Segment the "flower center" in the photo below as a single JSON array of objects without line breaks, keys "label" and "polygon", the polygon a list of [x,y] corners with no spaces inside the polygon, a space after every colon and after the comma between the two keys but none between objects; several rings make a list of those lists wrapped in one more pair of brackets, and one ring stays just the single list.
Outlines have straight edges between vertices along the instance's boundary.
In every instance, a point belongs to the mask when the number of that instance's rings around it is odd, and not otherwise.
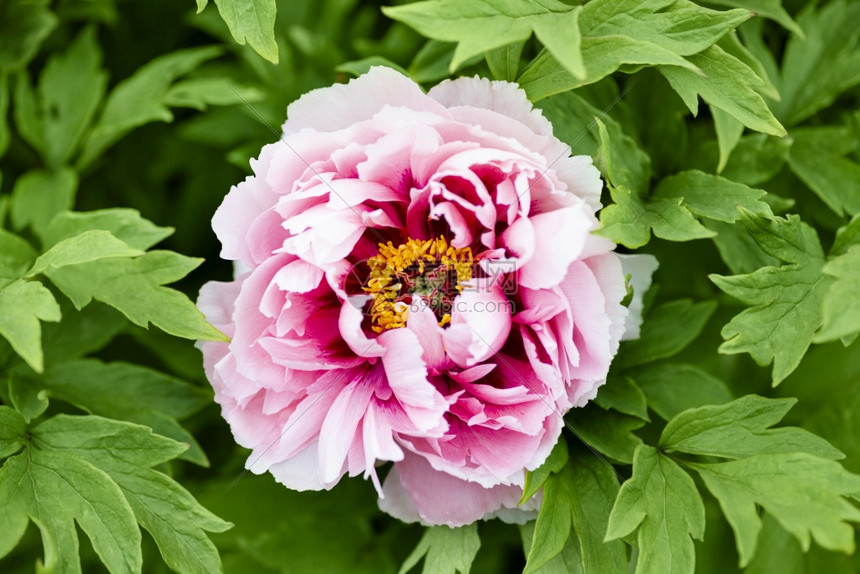
[{"label": "flower center", "polygon": [[386,244],[379,244],[379,254],[368,259],[370,274],[364,290],[373,296],[371,307],[372,329],[376,332],[405,326],[410,306],[420,301],[434,312],[440,326],[444,326],[451,321],[450,311],[454,300],[472,276],[473,255],[470,247],[458,248],[448,245],[443,236],[437,239],[423,240],[408,239],[407,242],[395,247],[390,241]]}]

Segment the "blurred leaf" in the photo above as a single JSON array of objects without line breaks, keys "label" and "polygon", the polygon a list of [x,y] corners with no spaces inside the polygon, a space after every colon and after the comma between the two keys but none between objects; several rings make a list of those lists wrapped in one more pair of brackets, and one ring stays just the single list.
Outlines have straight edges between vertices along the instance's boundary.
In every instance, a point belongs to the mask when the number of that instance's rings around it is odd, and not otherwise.
[{"label": "blurred leaf", "polygon": [[402,565],[399,574],[404,574],[414,567],[424,557],[423,574],[468,574],[480,546],[480,541],[476,523],[459,528],[450,528],[446,526],[432,526],[427,528],[420,542]]},{"label": "blurred leaf", "polygon": [[803,38],[803,31],[785,10],[782,6],[782,0],[707,0],[708,3],[712,4],[745,9],[755,12],[757,16],[772,19],[788,30],[797,35]]},{"label": "blurred leaf", "polygon": [[57,18],[48,8],[49,4],[48,0],[3,0],[0,4],[0,37],[4,38],[0,46],[0,76],[5,72],[17,70],[22,68],[34,57],[42,42],[57,24]]},{"label": "blurred leaf", "polygon": [[172,84],[179,77],[189,72],[205,61],[219,56],[222,52],[220,48],[211,46],[181,50],[156,58],[137,70],[131,77],[122,81],[111,91],[96,124],[85,141],[83,150],[76,166],[81,169],[94,161],[103,151],[125,135],[131,129],[153,121],[169,122],[173,120],[173,115],[165,104],[165,100]]},{"label": "blurred leaf", "polygon": [[843,554],[839,554],[823,550],[816,544],[811,545],[808,551],[804,552],[797,540],[780,525],[778,521],[769,514],[765,514],[755,554],[743,574],[817,574],[826,572],[828,574],[856,574],[856,570],[851,564],[851,558]]},{"label": "blurred leaf", "polygon": [[791,138],[779,138],[762,134],[751,134],[740,139],[721,175],[727,179],[751,186],[756,186],[769,180],[779,172],[784,164],[792,143]]},{"label": "blurred leaf", "polygon": [[860,29],[855,25],[860,18],[860,4],[852,1],[834,0],[819,8],[816,2],[808,4],[798,17],[798,23],[805,33],[805,38],[794,35],[788,40],[782,61],[781,81],[776,82],[782,101],[772,105],[776,113],[788,126],[800,123],[822,109],[832,104],[839,94],[860,83]]},{"label": "blurred leaf", "polygon": [[[0,158],[4,155],[8,147],[11,137],[7,119],[10,95],[8,76],[0,70]],[[0,217],[0,225],[2,225],[3,217]]]},{"label": "blurred leaf", "polygon": [[97,42],[95,28],[89,26],[81,32],[65,52],[56,54],[49,60],[41,74],[38,89],[43,134],[41,151],[47,165],[52,168],[57,169],[69,160],[89,126],[102,99],[107,83],[107,74],[101,70],[101,51]]},{"label": "blurred leaf", "polygon": [[50,291],[37,281],[18,280],[0,288],[0,336],[4,337],[33,370],[39,372],[43,371],[43,358],[40,321],[60,321],[61,315],[60,308]]},{"label": "blurred leaf", "polygon": [[721,506],[735,533],[742,567],[747,565],[754,554],[762,522],[756,506],[761,506],[799,540],[805,552],[810,546],[810,534],[823,547],[848,553],[854,551],[853,529],[846,521],[860,521],[860,511],[842,496],[860,491],[860,476],[847,473],[839,463],[803,453],[782,453],[757,455],[729,462],[714,464],[690,464],[699,474],[708,488],[720,502]]},{"label": "blurred leaf", "polygon": [[104,471],[115,481],[132,510],[137,521],[151,534],[168,566],[177,571],[207,573],[221,571],[221,561],[217,550],[205,532],[223,532],[232,526],[201,506],[190,493],[168,476],[149,468],[175,458],[186,446],[169,439],[155,435],[146,427],[91,416],[79,417],[59,415],[39,425],[34,431],[38,441],[57,453],[67,453]]},{"label": "blurred leaf", "polygon": [[485,0],[441,0],[434,2],[421,2],[400,6],[382,8],[386,16],[407,24],[426,37],[447,42],[458,42],[450,67],[450,72],[454,72],[469,58],[514,42],[525,41],[534,33],[556,59],[573,75],[581,78],[585,77],[578,21],[582,8],[573,8],[556,0],[528,0],[524,1],[504,0],[492,3]]},{"label": "blurred leaf", "polygon": [[42,336],[46,365],[80,357],[86,354],[99,350],[109,343],[128,323],[124,316],[109,306],[99,303],[93,303],[78,312],[68,300],[61,300],[62,322],[58,324],[46,324],[42,326]]},{"label": "blurred leaf", "polygon": [[713,404],[721,404],[731,401],[733,397],[729,389],[723,381],[692,365],[684,364],[658,364],[638,368],[630,374],[646,397],[650,408],[665,420],[669,420],[679,413],[688,409]]},{"label": "blurred leaf", "polygon": [[675,462],[660,454],[655,448],[642,444],[636,449],[632,478],[623,484],[609,519],[606,540],[613,540],[627,536],[638,529],[638,543],[639,553],[635,574],[693,573],[695,564],[695,553],[692,538],[703,539],[705,523],[705,512],[701,498],[692,479]]},{"label": "blurred leaf", "polygon": [[78,175],[72,168],[64,167],[56,171],[30,170],[18,178],[13,189],[10,214],[12,223],[16,229],[23,229],[29,226],[36,234],[41,236],[53,217],[58,213],[72,208],[78,185]]},{"label": "blurred leaf", "polygon": [[716,302],[710,301],[695,303],[689,299],[681,299],[662,304],[649,312],[645,317],[639,339],[623,342],[616,363],[619,367],[626,368],[651,362],[673,356],[688,346],[699,335],[716,308]]},{"label": "blurred leaf", "polygon": [[28,423],[43,414],[49,405],[49,402],[46,395],[36,384],[24,377],[19,376],[15,373],[10,373],[8,379],[8,392],[10,400],[15,409],[24,419]]},{"label": "blurred leaf", "polygon": [[815,230],[802,222],[798,216],[770,219],[742,210],[742,220],[750,235],[762,251],[787,263],[779,267],[769,266],[745,275],[723,276],[713,274],[709,276],[719,288],[751,307],[733,318],[721,331],[725,341],[720,347],[720,352],[730,354],[747,352],[761,365],[774,364],[772,378],[774,386],[778,384],[796,368],[812,341],[822,322],[821,302],[833,280],[821,272],[824,262],[824,256]]},{"label": "blurred leaf", "polygon": [[779,123],[756,89],[766,88],[766,83],[745,64],[719,47],[712,46],[702,52],[688,57],[689,61],[702,70],[706,76],[701,76],[686,69],[674,66],[659,66],[660,71],[679,94],[694,115],[698,113],[698,96],[702,97],[708,104],[723,110],[749,128],[764,133],[779,136],[786,135],[785,128]]},{"label": "blurred leaf", "polygon": [[489,68],[494,79],[515,82],[519,72],[520,60],[525,43],[524,40],[507,44],[501,47],[495,48],[486,52],[485,56]]},{"label": "blurred leaf", "polygon": [[23,276],[29,268],[38,255],[37,253],[27,241],[15,234],[0,229],[0,288]]},{"label": "blurred leaf", "polygon": [[396,70],[405,76],[409,76],[409,72],[405,69],[397,64],[381,57],[375,56],[353,61],[340,64],[335,70],[338,72],[346,73],[356,77],[360,76],[366,73],[374,66],[385,66]]},{"label": "blurred leaf", "polygon": [[857,135],[846,127],[816,127],[793,130],[791,136],[794,141],[787,158],[788,165],[795,174],[838,215],[854,215],[860,213],[860,164],[845,157],[857,148]]},{"label": "blurred leaf", "polygon": [[766,194],[765,190],[754,189],[719,176],[709,174],[696,170],[691,170],[679,173],[662,180],[653,192],[652,197],[662,199],[682,199],[685,207],[698,216],[730,223],[737,221],[740,217],[737,207],[740,206],[752,212],[771,216],[770,206],[761,200]]},{"label": "blurred leaf", "polygon": [[804,452],[832,460],[843,459],[844,455],[825,440],[805,430],[795,427],[768,428],[779,422],[797,401],[796,399],[769,399],[753,395],[747,395],[729,403],[716,406],[705,406],[684,411],[671,419],[662,431],[659,446],[667,452],[677,451],[698,455],[737,458],[761,454],[791,453]]},{"label": "blurred leaf", "polygon": [[836,279],[823,298],[823,310],[824,324],[814,340],[819,343],[853,335],[860,331],[860,246],[854,245],[846,253],[828,262],[822,269],[823,273]]},{"label": "blurred leaf", "polygon": [[716,169],[717,173],[722,172],[725,167],[732,152],[739,142],[744,130],[744,125],[729,114],[718,107],[710,106],[711,115],[713,119],[719,147],[719,161]]},{"label": "blurred leaf", "polygon": [[254,87],[229,83],[225,78],[195,78],[176,82],[169,90],[163,100],[167,106],[176,107],[188,107],[203,111],[210,105],[222,106],[261,101],[265,96],[264,92]]}]

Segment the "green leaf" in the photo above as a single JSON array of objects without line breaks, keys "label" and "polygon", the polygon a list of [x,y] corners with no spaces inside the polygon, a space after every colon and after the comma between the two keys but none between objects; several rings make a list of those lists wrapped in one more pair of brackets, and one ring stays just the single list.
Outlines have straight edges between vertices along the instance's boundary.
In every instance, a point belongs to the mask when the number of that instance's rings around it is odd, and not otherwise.
[{"label": "green leaf", "polygon": [[485,53],[485,57],[489,68],[494,79],[511,82],[515,82],[519,72],[520,60],[525,43],[524,40],[507,44],[501,47],[490,50]]},{"label": "green leaf", "polygon": [[[274,30],[277,8],[275,0],[214,0],[221,16],[227,25],[233,37],[238,44],[243,45],[247,42],[259,55],[274,64],[279,63],[278,47],[275,37]],[[198,0],[198,12],[205,8],[205,1],[202,5]]]},{"label": "green leaf", "polygon": [[[533,571],[533,574],[583,574],[581,550],[577,537],[574,535],[568,538],[561,552],[547,562],[541,567]],[[529,522],[520,526],[520,531],[523,544],[524,555],[529,556],[534,539],[535,522]]]},{"label": "green leaf", "polygon": [[[601,118],[604,114],[595,115],[596,109],[592,108],[587,109],[593,116],[589,128],[596,124],[598,129],[597,147],[594,152],[595,164],[612,185],[631,189],[641,196],[647,189],[650,174],[650,158],[636,144],[634,140],[623,133],[618,125],[613,122],[604,123]],[[569,107],[580,103],[570,97],[565,97]]]},{"label": "green leaf", "polygon": [[838,229],[836,235],[835,239],[830,251],[831,256],[837,256],[846,254],[849,248],[855,245],[860,245],[860,213],[846,225]]},{"label": "green leaf", "polygon": [[683,204],[683,199],[663,200],[659,199],[646,202],[626,187],[620,186],[610,186],[610,194],[614,203],[607,205],[600,213],[601,228],[596,233],[632,249],[640,247],[648,243],[652,231],[658,237],[671,241],[686,241],[711,237],[716,234],[702,225]]},{"label": "green leaf", "polygon": [[56,214],[72,208],[78,184],[78,175],[72,168],[65,167],[55,171],[39,170],[30,170],[18,178],[12,191],[11,214],[12,225],[17,229],[23,229],[29,226],[37,235],[41,235],[51,220]]},{"label": "green leaf", "polygon": [[42,337],[46,364],[56,363],[80,357],[99,350],[106,345],[129,324],[123,315],[109,306],[99,303],[94,303],[79,311],[67,300],[61,300],[62,322],[58,324],[49,323],[42,325]]},{"label": "green leaf", "polygon": [[[23,447],[26,443],[26,422],[22,416],[11,407],[0,405],[0,458],[5,458],[15,453]],[[0,543],[0,548],[2,548],[2,543]],[[0,555],[4,555],[1,550]]]},{"label": "green leaf", "polygon": [[664,419],[668,420],[685,410],[706,405],[721,404],[731,401],[733,397],[730,390],[723,381],[692,365],[684,364],[656,364],[636,369],[630,374],[646,397],[649,407]]},{"label": "green leaf", "polygon": [[114,208],[87,212],[70,212],[62,213],[52,220],[46,230],[43,238],[46,246],[51,246],[63,240],[91,230],[101,230],[108,231],[134,249],[145,250],[150,248],[173,233],[173,228],[167,227],[160,227],[141,217],[137,210],[125,208]]},{"label": "green leaf", "polygon": [[542,465],[533,471],[527,471],[523,491],[523,495],[520,500],[521,504],[533,497],[543,486],[551,474],[558,472],[564,467],[568,460],[568,448],[567,443],[563,436],[559,436],[559,440],[553,448],[550,454]]},{"label": "green leaf", "polygon": [[597,451],[615,460],[628,464],[632,462],[635,448],[642,443],[641,439],[631,432],[646,425],[642,419],[614,411],[607,411],[595,406],[589,405],[584,408],[570,411],[567,416],[571,428],[579,439]]},{"label": "green leaf", "polygon": [[102,99],[107,83],[107,74],[100,69],[101,55],[94,27],[88,27],[81,32],[65,52],[56,54],[48,61],[41,75],[38,90],[43,132],[41,151],[47,165],[52,168],[57,169],[69,160],[89,126]]},{"label": "green leaf", "polygon": [[119,83],[110,93],[100,116],[85,142],[76,166],[80,169],[92,163],[103,151],[125,135],[131,129],[153,121],[172,122],[173,115],[164,102],[172,84],[179,77],[193,70],[203,62],[218,56],[223,52],[220,48],[211,46],[181,50],[156,58],[140,68],[130,77]]},{"label": "green leaf", "polygon": [[857,149],[857,135],[847,127],[826,127],[804,128],[793,130],[791,135],[794,141],[787,158],[788,165],[795,174],[838,215],[854,215],[860,213],[860,165],[844,156]]},{"label": "green leaf", "polygon": [[712,46],[702,52],[688,57],[689,61],[704,72],[704,77],[683,68],[671,66],[659,66],[658,68],[685,102],[692,113],[697,115],[699,94],[710,105],[721,109],[751,129],[764,133],[779,136],[786,136],[786,130],[777,120],[757,91],[766,87],[766,83],[745,64],[719,47]]},{"label": "green leaf", "polygon": [[57,24],[57,18],[48,8],[50,3],[46,0],[4,0],[0,5],[0,35],[3,39],[0,49],[0,73],[21,69],[35,56],[42,42]]},{"label": "green leaf", "polygon": [[475,557],[480,547],[480,541],[476,523],[458,528],[450,528],[446,526],[434,526],[427,528],[419,543],[402,565],[399,574],[405,574],[424,557],[424,566],[422,571],[426,574],[468,574]]},{"label": "green leaf", "polygon": [[372,56],[363,59],[346,62],[339,65],[334,70],[341,73],[349,74],[356,77],[360,76],[368,72],[372,66],[382,66],[391,68],[406,76],[410,76],[409,72],[403,67],[380,56]]},{"label": "green leaf", "polygon": [[710,301],[695,303],[689,299],[680,299],[662,304],[650,311],[643,322],[639,339],[623,342],[617,358],[617,366],[627,368],[670,357],[684,349],[699,335],[716,308],[716,302]]},{"label": "green leaf", "polygon": [[569,466],[570,480],[571,507],[574,530],[581,546],[583,570],[584,574],[607,574],[616,573],[623,574],[628,571],[625,545],[620,541],[605,542],[604,537],[606,532],[611,511],[619,491],[618,478],[613,467],[582,448],[578,448],[575,457]]},{"label": "green leaf", "polygon": [[787,574],[817,574],[825,572],[829,574],[856,574],[856,569],[852,564],[852,559],[848,556],[823,550],[816,544],[811,545],[808,551],[804,552],[795,538],[783,528],[779,524],[770,514],[765,514],[754,557],[744,571],[744,574],[772,574],[776,572]]},{"label": "green leaf", "polygon": [[155,435],[148,428],[133,424],[89,416],[82,417],[59,415],[37,426],[33,434],[39,442],[58,453],[66,453],[87,462],[104,471],[115,481],[132,510],[137,521],[151,534],[168,566],[177,571],[206,573],[221,571],[220,556],[205,532],[222,532],[232,527],[202,507],[187,490],[169,477],[150,468],[176,457],[186,446],[169,439]]},{"label": "green leaf", "polygon": [[254,87],[230,83],[221,77],[216,78],[198,78],[182,80],[174,84],[168,91],[163,100],[166,105],[173,107],[187,107],[205,111],[209,105],[223,106],[260,101],[265,96],[264,92]]},{"label": "green leaf", "polygon": [[[10,98],[10,94],[8,76],[0,71],[0,158],[4,155],[8,147],[11,137],[11,135],[7,121],[8,110]],[[0,226],[4,217],[0,216]]]},{"label": "green leaf", "polygon": [[637,447],[633,467],[633,477],[623,484],[610,516],[606,536],[607,541],[627,536],[638,529],[637,535],[639,552],[636,574],[693,573],[695,564],[695,552],[691,537],[701,540],[704,534],[705,520],[704,505],[692,479],[675,463],[652,447],[643,444]]},{"label": "green leaf", "polygon": [[[72,454],[39,448],[28,448],[26,452],[8,459],[0,470],[0,502],[3,509],[0,521],[0,550],[10,550],[26,526],[28,517],[39,527],[44,545],[44,567],[46,571],[69,572],[81,572],[78,535],[75,527],[76,523],[89,538],[96,553],[111,573],[140,572],[142,560],[140,545],[141,537],[132,510],[119,487],[105,472]],[[6,532],[11,532],[12,536],[7,538]]]},{"label": "green leaf", "polygon": [[33,370],[39,372],[43,371],[43,355],[41,343],[41,333],[40,320],[58,322],[61,318],[60,308],[50,291],[39,282],[33,281],[18,280],[0,289],[0,336],[4,337]]},{"label": "green leaf", "polygon": [[708,3],[712,4],[745,9],[755,12],[757,16],[768,18],[775,21],[785,28],[801,38],[804,37],[803,31],[785,10],[782,6],[782,0],[708,0]]},{"label": "green leaf", "polygon": [[50,365],[37,381],[51,397],[70,403],[91,414],[138,423],[152,428],[155,432],[181,442],[189,443],[192,447],[182,454],[182,458],[203,466],[209,465],[206,457],[194,437],[176,422],[195,413],[211,402],[211,393],[176,378],[144,367],[121,362],[105,363],[92,359],[82,359]]},{"label": "green leaf", "polygon": [[860,17],[860,3],[835,0],[818,9],[816,4],[808,4],[798,18],[798,23],[805,33],[805,39],[795,35],[788,39],[782,62],[782,79],[776,82],[782,100],[773,104],[773,108],[779,118],[787,125],[795,125],[832,104],[841,93],[860,83],[860,52],[857,48],[859,38],[856,23]]},{"label": "green leaf", "polygon": [[711,46],[725,34],[753,16],[751,12],[744,10],[714,11],[684,0],[593,0],[584,7],[581,19],[581,27],[585,36],[608,36],[618,34],[655,44],[679,55],[686,56],[696,54]]},{"label": "green leaf", "polygon": [[823,459],[804,453],[783,453],[758,455],[734,461],[716,464],[690,464],[699,474],[707,487],[718,500],[735,533],[741,566],[747,565],[755,552],[758,534],[763,525],[756,506],[761,506],[778,520],[781,525],[798,539],[805,551],[810,547],[810,534],[821,547],[851,553],[854,549],[854,531],[846,521],[860,521],[860,511],[842,496],[860,491],[860,477],[849,473],[837,462]]},{"label": "green leaf", "polygon": [[610,512],[619,487],[613,467],[580,446],[574,458],[558,472],[549,477],[544,488],[544,495],[529,550],[524,574],[545,572],[545,567],[565,551],[565,547],[572,542],[579,547],[577,570],[586,574],[625,573],[627,568],[626,553],[622,541],[608,543],[603,540]]},{"label": "green leaf", "polygon": [[725,178],[731,180],[751,186],[755,186],[770,180],[782,169],[792,143],[791,138],[779,138],[762,134],[751,134],[741,138],[721,175]]},{"label": "green leaf", "polygon": [[797,401],[796,399],[769,399],[754,395],[747,395],[729,403],[716,406],[705,406],[684,411],[670,420],[662,432],[659,444],[665,452],[678,451],[692,454],[730,458],[739,458],[759,454],[793,453],[802,452],[833,460],[844,458],[844,454],[836,449],[825,440],[803,429],[795,427],[768,428],[779,422]]},{"label": "green leaf", "polygon": [[823,298],[823,312],[824,322],[820,331],[816,335],[813,341],[820,342],[830,341],[853,335],[860,331],[860,246],[854,245],[844,254],[828,262],[822,269],[823,273],[836,279]]},{"label": "green leaf", "polygon": [[629,377],[610,377],[606,384],[600,387],[595,403],[607,410],[611,408],[619,412],[638,417],[646,421],[650,421],[647,412],[647,402],[645,394],[639,388],[634,380]]},{"label": "green leaf", "polygon": [[740,206],[755,213],[771,215],[771,210],[767,203],[760,200],[768,193],[763,190],[753,189],[745,185],[731,181],[722,177],[705,173],[697,170],[689,170],[663,179],[653,193],[653,198],[670,199],[682,199],[685,207],[698,216],[730,223],[737,221],[740,216],[736,207]]},{"label": "green leaf", "polygon": [[774,386],[778,384],[796,368],[812,341],[823,320],[821,303],[834,278],[822,274],[824,256],[815,230],[803,223],[796,217],[768,219],[742,210],[742,221],[753,239],[762,251],[789,264],[778,267],[765,267],[749,274],[730,276],[710,275],[711,280],[721,289],[750,307],[733,318],[722,330],[724,340],[719,352],[730,354],[747,352],[761,365],[774,364],[772,377]]},{"label": "green leaf", "polygon": [[583,7],[580,23],[582,34],[581,48],[585,69],[585,76],[575,77],[549,53],[542,53],[529,66],[518,80],[532,101],[557,93],[593,83],[616,71],[624,64],[639,65],[665,65],[687,69],[693,75],[700,73],[696,65],[684,58],[702,51],[712,45],[736,26],[750,17],[751,13],[744,10],[721,12],[710,10],[686,1],[658,0],[641,1],[625,0],[592,0]]},{"label": "green leaf", "polygon": [[517,81],[526,92],[531,101],[536,102],[544,98],[593,83],[615,72],[623,65],[656,65],[660,64],[684,67],[697,72],[696,67],[684,58],[669,50],[658,45],[621,35],[586,37],[582,39],[582,51],[586,72],[586,79],[577,79],[546,51],[541,52],[523,71]]},{"label": "green leaf", "polygon": [[722,172],[725,167],[732,152],[739,142],[744,130],[743,124],[721,109],[711,105],[710,110],[713,119],[719,147],[719,159],[716,171],[718,173]]},{"label": "green leaf", "polygon": [[569,539],[576,540],[575,544],[579,547],[577,534],[572,530],[573,523],[572,510],[573,495],[570,484],[571,478],[568,466],[563,466],[559,473],[549,477],[544,487],[543,497],[539,514],[535,524],[532,541],[528,551],[526,565],[523,574],[532,574],[539,571],[549,562],[562,552]]},{"label": "green leaf", "polygon": [[19,236],[1,229],[0,230],[0,288],[23,276],[29,268],[37,256],[36,252],[29,243]]},{"label": "green leaf", "polygon": [[485,0],[440,0],[433,2],[418,2],[402,6],[383,8],[383,13],[391,18],[409,25],[426,37],[438,40],[458,43],[450,67],[452,74],[469,58],[514,42],[525,41],[534,33],[552,55],[575,77],[584,78],[586,74],[580,47],[580,38],[578,21],[582,7],[573,8],[556,0],[528,0],[524,1],[504,0],[493,2]]},{"label": "green leaf", "polygon": [[40,389],[40,387],[27,377],[21,376],[14,372],[11,372],[8,378],[8,394],[12,404],[16,410],[24,419],[28,423],[35,419],[45,412],[49,404],[46,393]]},{"label": "green leaf", "polygon": [[[133,323],[145,327],[150,323],[173,335],[191,339],[226,340],[226,337],[206,322],[204,316],[185,295],[180,292],[163,286],[184,277],[201,263],[201,259],[189,258],[170,251],[151,251],[139,257],[105,259],[68,267],[46,270],[45,275],[80,309],[95,299],[112,306],[123,313]],[[100,281],[94,282],[92,277],[98,277]]]},{"label": "green leaf", "polygon": [[32,267],[27,273],[27,277],[32,277],[50,270],[87,263],[103,259],[121,257],[131,257],[143,255],[144,251],[132,248],[106,230],[90,230],[75,236],[61,240],[36,259]]}]

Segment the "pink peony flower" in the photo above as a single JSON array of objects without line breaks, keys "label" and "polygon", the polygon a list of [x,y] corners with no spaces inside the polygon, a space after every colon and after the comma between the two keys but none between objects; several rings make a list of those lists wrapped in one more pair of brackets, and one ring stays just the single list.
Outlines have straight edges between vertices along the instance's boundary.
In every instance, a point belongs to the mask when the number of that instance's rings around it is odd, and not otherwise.
[{"label": "pink peony flower", "polygon": [[[206,372],[238,443],[252,450],[247,467],[256,474],[268,470],[282,484],[297,490],[331,488],[345,475],[370,477],[379,492],[381,509],[403,520],[458,526],[517,507],[526,471],[540,467],[561,434],[562,413],[595,397],[626,329],[634,336],[639,324],[621,303],[626,293],[623,262],[610,241],[593,235],[602,183],[588,156],[569,157],[569,148],[553,136],[551,126],[515,84],[468,77],[441,83],[426,94],[413,81],[390,69],[378,67],[349,83],[312,91],[289,106],[283,141],[265,146],[252,165],[255,174],[231,189],[212,220],[223,254],[244,271],[230,283],[210,282],[202,289],[198,305],[232,342],[202,342]],[[648,284],[654,260],[638,260],[645,268],[636,278]],[[381,485],[376,469],[387,460],[394,463]]]}]

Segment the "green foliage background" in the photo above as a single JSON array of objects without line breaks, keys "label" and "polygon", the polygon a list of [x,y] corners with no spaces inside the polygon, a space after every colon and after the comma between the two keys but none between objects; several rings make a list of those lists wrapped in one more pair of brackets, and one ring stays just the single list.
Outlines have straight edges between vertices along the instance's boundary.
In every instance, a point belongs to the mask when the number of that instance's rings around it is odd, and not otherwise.
[{"label": "green foliage background", "polygon": [[[0,461],[0,572],[386,572],[683,573],[850,573],[860,569],[855,543],[860,492],[860,262],[860,2],[773,0],[433,0],[415,3],[344,0],[191,0],[0,0]],[[242,470],[246,452],[235,445],[204,377],[194,339],[222,339],[190,302],[203,282],[232,276],[208,222],[226,191],[248,173],[248,159],[276,137],[288,103],[306,91],[362,73],[373,65],[393,66],[427,87],[450,76],[473,74],[519,82],[575,153],[592,154],[607,183],[600,231],[627,250],[654,253],[661,263],[646,302],[642,338],[624,344],[595,403],[566,415],[567,431],[545,466],[528,476],[527,494],[544,489],[538,520],[519,527],[492,521],[454,530],[401,524],[378,511],[372,486],[348,479],[328,493],[297,493]]]}]

